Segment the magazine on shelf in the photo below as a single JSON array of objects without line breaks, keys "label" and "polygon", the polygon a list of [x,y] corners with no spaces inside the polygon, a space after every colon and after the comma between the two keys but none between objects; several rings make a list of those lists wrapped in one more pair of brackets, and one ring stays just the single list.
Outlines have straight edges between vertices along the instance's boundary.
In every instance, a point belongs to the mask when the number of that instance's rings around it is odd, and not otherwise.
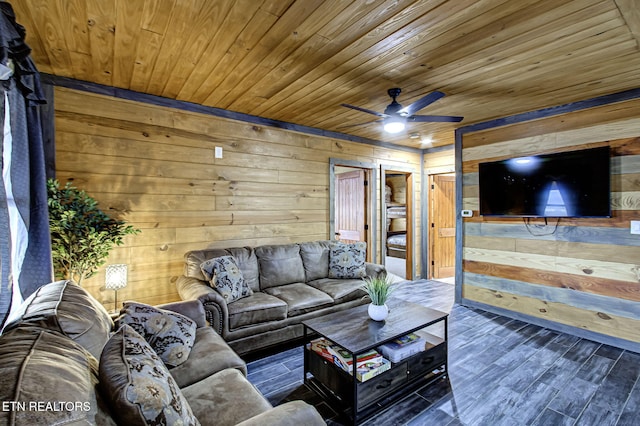
[{"label": "magazine on shelf", "polygon": [[329,352],[333,355],[333,359],[334,363],[346,371],[351,371],[351,367],[353,363],[352,354],[340,346],[335,344],[330,344],[327,348]]},{"label": "magazine on shelf", "polygon": [[358,355],[357,360],[357,368],[360,368],[366,365],[376,364],[382,362],[383,356],[377,350],[371,350],[363,354]]},{"label": "magazine on shelf", "polygon": [[367,363],[357,369],[356,374],[357,379],[362,382],[366,381],[390,369],[391,367],[391,362],[388,360],[382,357],[380,362],[376,363]]},{"label": "magazine on shelf", "polygon": [[[350,374],[353,374],[353,361],[351,353],[336,345],[332,345],[327,349],[334,354],[334,363]],[[375,350],[371,350],[357,356],[357,360],[356,369],[363,368],[369,366],[381,364],[383,358],[382,354]]]},{"label": "magazine on shelf", "polygon": [[329,352],[328,347],[333,344],[325,338],[319,338],[313,340],[308,344],[308,348],[316,353],[326,360],[333,362],[333,354]]}]

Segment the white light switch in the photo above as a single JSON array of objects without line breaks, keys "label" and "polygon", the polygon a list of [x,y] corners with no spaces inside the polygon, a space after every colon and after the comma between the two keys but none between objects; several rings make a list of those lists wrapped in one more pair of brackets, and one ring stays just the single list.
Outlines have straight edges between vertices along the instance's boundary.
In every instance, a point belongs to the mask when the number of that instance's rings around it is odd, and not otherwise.
[{"label": "white light switch", "polygon": [[223,148],[221,147],[215,147],[215,151],[214,149],[215,154],[214,154],[216,159],[224,158],[223,157]]},{"label": "white light switch", "polygon": [[633,221],[630,221],[630,233],[633,234],[640,234],[640,221],[635,220],[631,220]]},{"label": "white light switch", "polygon": [[461,212],[461,216],[464,217],[472,217],[473,215],[473,211],[471,210],[462,210]]}]

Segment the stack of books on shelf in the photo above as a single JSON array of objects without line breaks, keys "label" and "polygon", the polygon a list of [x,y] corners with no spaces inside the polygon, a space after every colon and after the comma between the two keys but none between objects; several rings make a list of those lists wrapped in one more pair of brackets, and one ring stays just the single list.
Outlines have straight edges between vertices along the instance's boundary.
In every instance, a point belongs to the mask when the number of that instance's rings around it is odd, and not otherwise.
[{"label": "stack of books on shelf", "polygon": [[[351,375],[353,372],[353,358],[350,352],[328,340],[323,338],[319,338],[311,341],[307,347],[323,358],[333,363]],[[391,368],[391,363],[375,350],[372,350],[357,356],[356,376],[359,381],[363,382]]]},{"label": "stack of books on shelf", "polygon": [[425,349],[425,340],[414,333],[406,335],[380,346],[378,349],[383,355],[393,362],[397,363],[404,359]]}]

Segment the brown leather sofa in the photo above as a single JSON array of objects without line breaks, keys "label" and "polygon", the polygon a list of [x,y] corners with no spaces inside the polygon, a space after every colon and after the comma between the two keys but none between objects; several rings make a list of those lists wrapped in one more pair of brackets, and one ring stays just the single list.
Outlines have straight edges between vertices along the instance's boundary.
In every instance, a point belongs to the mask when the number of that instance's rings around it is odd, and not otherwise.
[{"label": "brown leather sofa", "polygon": [[[130,391],[151,402],[151,409],[163,411],[177,404],[182,412],[187,412],[192,420],[180,424],[225,425],[325,425],[324,421],[313,407],[301,401],[290,402],[274,408],[246,379],[246,364],[206,323],[203,307],[199,302],[180,302],[162,306],[163,309],[180,313],[196,322],[189,322],[196,332],[188,358],[180,365],[166,369],[161,360],[149,353],[149,359],[141,358],[146,353],[139,348],[147,344],[118,346],[121,338],[130,327],[124,325],[114,333],[114,322],[104,308],[82,288],[69,281],[60,281],[42,286],[22,305],[19,318],[7,325],[0,336],[0,400],[4,403],[0,415],[0,424],[15,425],[87,425],[140,424],[121,410],[122,404],[130,403]],[[162,383],[171,382],[170,404],[158,404],[163,388],[152,381],[165,374]],[[132,369],[120,368],[121,361],[143,372],[141,383],[130,380]],[[145,404],[131,403],[132,410],[145,411]],[[153,418],[160,424],[177,424],[165,418]],[[132,356],[136,364],[125,356]]]},{"label": "brown leather sofa", "polygon": [[[362,278],[329,278],[329,258],[331,241],[309,242],[252,247],[218,248],[190,251],[185,254],[184,274],[178,278],[176,285],[182,300],[199,300],[203,305],[209,322],[213,328],[241,356],[300,338],[303,334],[303,320],[350,308],[368,302],[362,289]],[[244,278],[253,291],[252,295],[229,303],[209,284],[201,269],[203,262],[222,256],[234,256]],[[366,262],[366,276],[376,276],[387,273],[384,266]]]}]

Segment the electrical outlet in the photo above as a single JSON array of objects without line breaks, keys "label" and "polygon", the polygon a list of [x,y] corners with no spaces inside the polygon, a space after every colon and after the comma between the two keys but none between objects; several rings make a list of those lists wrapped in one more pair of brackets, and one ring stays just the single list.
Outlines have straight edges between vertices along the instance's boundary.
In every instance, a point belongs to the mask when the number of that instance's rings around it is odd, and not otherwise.
[{"label": "electrical outlet", "polygon": [[630,233],[633,234],[640,234],[640,221],[635,220],[631,220],[633,221],[630,221]]},{"label": "electrical outlet", "polygon": [[223,158],[223,148],[221,147],[215,147],[214,154],[214,158],[219,159]]},{"label": "electrical outlet", "polygon": [[471,210],[462,210],[461,212],[461,216],[464,217],[472,217],[473,215],[473,211]]}]

